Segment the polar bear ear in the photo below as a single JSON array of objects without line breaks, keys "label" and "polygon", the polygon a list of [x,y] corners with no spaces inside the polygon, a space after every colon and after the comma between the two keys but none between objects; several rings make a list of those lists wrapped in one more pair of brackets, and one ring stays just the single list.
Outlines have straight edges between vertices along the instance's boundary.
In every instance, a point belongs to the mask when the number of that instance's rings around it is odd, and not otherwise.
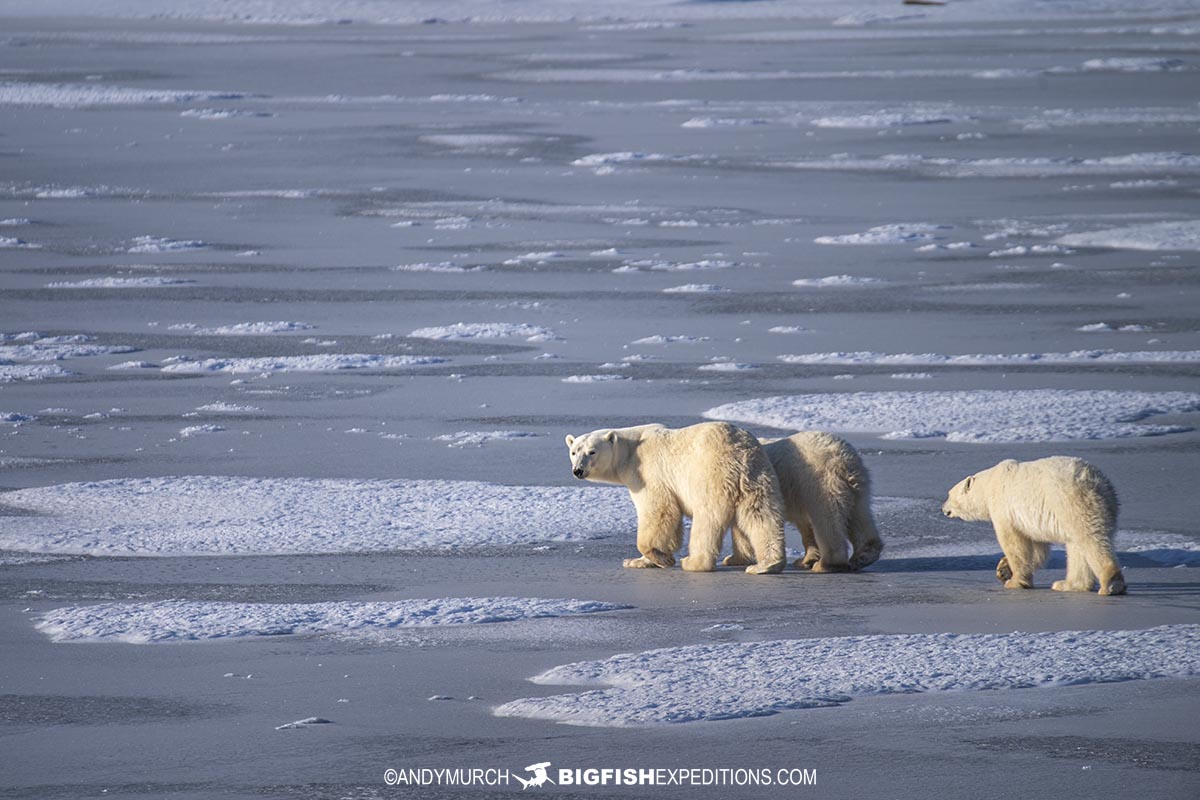
[{"label": "polar bear ear", "polygon": [[611,443],[616,441],[617,437],[617,433],[613,430],[610,430],[605,434],[604,439],[605,441]]},{"label": "polar bear ear", "polygon": [[575,440],[575,436],[569,434],[565,436],[565,442],[568,447],[572,446]]},{"label": "polar bear ear", "polygon": [[964,493],[969,491],[974,481],[974,476],[969,476],[966,480],[964,486]]}]

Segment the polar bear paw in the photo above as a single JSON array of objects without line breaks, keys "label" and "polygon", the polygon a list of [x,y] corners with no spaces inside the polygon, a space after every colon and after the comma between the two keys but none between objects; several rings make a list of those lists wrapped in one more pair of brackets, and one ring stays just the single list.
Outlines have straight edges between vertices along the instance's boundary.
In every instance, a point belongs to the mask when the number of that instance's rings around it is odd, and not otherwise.
[{"label": "polar bear paw", "polygon": [[706,572],[715,570],[715,558],[689,555],[683,558],[680,563],[683,570],[693,572]]},{"label": "polar bear paw", "polygon": [[1127,588],[1122,574],[1119,571],[1114,577],[1109,580],[1107,584],[1101,585],[1098,594],[1103,596],[1116,595],[1122,595],[1126,593]]},{"label": "polar bear paw", "polygon": [[731,567],[742,566],[747,566],[755,563],[753,560],[747,557],[736,554],[732,554],[725,557],[722,561],[722,565]]},{"label": "polar bear paw", "polygon": [[820,552],[815,548],[808,548],[804,556],[796,560],[793,564],[794,567],[803,570],[810,570],[820,559]]},{"label": "polar bear paw", "polygon": [[1007,557],[1002,557],[997,564],[996,571],[997,579],[1002,583],[1006,584],[1013,576],[1012,570],[1009,564]]},{"label": "polar bear paw", "polygon": [[749,574],[776,574],[782,572],[787,563],[784,559],[775,563],[756,563],[747,567],[745,571]]},{"label": "polar bear paw", "polygon": [[1050,588],[1054,591],[1069,592],[1089,592],[1093,589],[1091,584],[1074,584],[1066,580],[1059,580],[1053,582]]},{"label": "polar bear paw", "polygon": [[638,569],[653,568],[660,568],[660,565],[644,557],[624,559],[623,564],[624,568]]}]

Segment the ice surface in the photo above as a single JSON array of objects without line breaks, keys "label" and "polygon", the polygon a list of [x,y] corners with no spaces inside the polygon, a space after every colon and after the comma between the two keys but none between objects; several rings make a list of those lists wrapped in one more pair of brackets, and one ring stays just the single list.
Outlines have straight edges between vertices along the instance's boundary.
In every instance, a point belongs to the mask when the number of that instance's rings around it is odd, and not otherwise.
[{"label": "ice surface", "polygon": [[987,691],[1054,687],[1200,675],[1200,625],[1167,625],[1145,630],[1098,630],[989,634],[920,634],[807,639],[685,646],[617,655],[604,660],[578,662],[555,667],[531,679],[538,684],[609,687],[578,693],[519,699],[495,708],[497,716],[541,719],[576,725],[633,726],[719,720],[768,715],[786,710],[840,705],[865,696],[922,692]]},{"label": "ice surface", "polygon": [[[952,2],[943,7],[898,9],[890,0],[811,0],[782,3],[698,2],[680,3],[675,0],[513,0],[500,4],[487,0],[412,0],[399,4],[391,0],[176,0],[168,8],[152,0],[90,0],[86,13],[93,16],[173,18],[309,25],[345,21],[412,24],[435,20],[472,21],[482,23],[515,22],[594,22],[587,30],[613,32],[657,30],[685,21],[720,20],[767,20],[776,26],[783,20],[840,20],[838,28],[869,26],[873,35],[885,38],[896,34],[889,24],[935,16],[940,21],[997,21],[1063,19],[1091,19],[1101,15],[1110,17],[1169,18],[1194,12],[1191,0],[1149,0],[1134,7],[1120,0],[1065,0],[1050,4],[1037,0],[979,0],[969,3]],[[72,0],[8,0],[8,12],[17,16],[79,14],[79,5]]]},{"label": "ice surface", "polygon": [[1143,250],[1167,250],[1200,251],[1200,220],[1184,220],[1135,225],[1092,232],[1069,234],[1058,239],[1059,243],[1074,247],[1089,247]]},{"label": "ice surface", "polygon": [[509,545],[554,540],[588,540],[633,527],[633,510],[625,490],[596,487],[505,486],[465,481],[355,481],[188,476],[75,483],[20,490],[3,495],[5,504],[37,516],[0,516],[0,548],[25,551],[106,555],[210,555],[289,553],[341,553]]},{"label": "ice surface", "polygon": [[184,360],[162,366],[162,371],[176,373],[232,373],[236,374],[274,372],[327,372],[341,370],[368,369],[390,369],[446,363],[448,359],[431,356],[329,353],[316,355],[246,358],[214,358],[199,360]]},{"label": "ice surface", "polygon": [[107,603],[57,608],[41,616],[35,627],[55,642],[121,642],[139,644],[286,635],[306,635],[375,630],[402,627],[483,624],[611,611],[627,607],[604,602],[513,597],[453,597],[382,602],[332,602],[299,604],[204,602],[177,600],[145,603]]},{"label": "ice surface", "polygon": [[1187,426],[1143,424],[1142,420],[1158,415],[1200,411],[1200,393],[1041,389],[1005,391],[873,392],[783,396],[735,402],[704,411],[704,417],[792,430],[824,430],[883,433],[884,438],[920,438],[943,437],[950,441],[979,443],[1059,441],[1140,437],[1187,431]]}]

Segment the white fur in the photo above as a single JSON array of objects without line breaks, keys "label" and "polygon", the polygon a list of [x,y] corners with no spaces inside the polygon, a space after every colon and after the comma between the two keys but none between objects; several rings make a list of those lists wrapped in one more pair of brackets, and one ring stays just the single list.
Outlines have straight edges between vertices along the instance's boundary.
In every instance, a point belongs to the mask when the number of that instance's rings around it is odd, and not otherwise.
[{"label": "white fur", "polygon": [[747,573],[777,573],[785,566],[782,505],[777,479],[766,454],[752,435],[728,423],[708,422],[674,430],[655,424],[619,429],[605,429],[566,439],[575,476],[584,479],[627,486],[638,515],[637,547],[642,557],[625,560],[626,568],[667,567],[674,565],[674,554],[682,544],[682,518],[693,518],[687,557],[683,558],[680,565],[688,571],[713,571],[725,531],[732,525],[742,532],[749,551],[735,549],[735,557],[726,558],[726,564],[747,565]]},{"label": "white fur", "polygon": [[992,521],[1004,557],[997,566],[997,575],[1007,588],[1032,588],[1032,574],[1047,560],[1050,542],[1067,545],[1067,579],[1054,582],[1051,588],[1060,591],[1091,591],[1098,578],[1100,595],[1123,594],[1126,586],[1113,547],[1118,505],[1116,493],[1109,481],[1097,468],[1077,458],[1057,456],[1029,462],[1005,460],[954,485],[942,510],[946,516],[972,521]]},{"label": "white fur", "polygon": [[[870,507],[870,480],[868,471],[854,447],[839,437],[823,432],[801,432],[783,439],[764,442],[764,448],[777,474],[784,503],[784,518],[800,531],[806,554],[795,562],[796,567],[821,572],[856,570],[877,561],[883,547]],[[735,555],[740,532],[734,529]],[[848,552],[847,540],[853,548],[853,556]]]}]

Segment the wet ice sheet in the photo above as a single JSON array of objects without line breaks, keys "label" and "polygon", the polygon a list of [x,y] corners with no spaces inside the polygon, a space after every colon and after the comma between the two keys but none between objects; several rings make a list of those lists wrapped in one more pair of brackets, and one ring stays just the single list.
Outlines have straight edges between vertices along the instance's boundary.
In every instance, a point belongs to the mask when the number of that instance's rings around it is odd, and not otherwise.
[{"label": "wet ice sheet", "polygon": [[337,553],[510,545],[555,540],[588,540],[633,527],[633,509],[625,490],[602,487],[569,488],[501,485],[460,481],[358,481],[192,477],[115,480],[27,489],[2,495],[4,504],[35,516],[0,516],[0,548],[25,551],[117,555],[166,555],[304,553]]},{"label": "wet ice sheet", "polygon": [[610,686],[581,693],[513,700],[495,709],[496,715],[540,719],[576,725],[636,726],[764,716],[786,710],[838,705],[863,696],[922,692],[1011,690],[1190,676],[1200,673],[1200,625],[1176,625],[1140,630],[955,635],[951,634],[851,637],[690,646],[617,655],[605,660],[579,662],[556,667],[531,679],[537,684]]},{"label": "wet ice sheet", "polygon": [[304,604],[240,603],[172,600],[146,603],[113,603],[57,608],[41,616],[35,627],[55,642],[120,642],[136,644],[289,635],[362,632],[366,634],[392,628],[497,623],[611,611],[627,607],[605,602],[513,597],[480,598],[454,597],[383,602],[331,602]]}]

